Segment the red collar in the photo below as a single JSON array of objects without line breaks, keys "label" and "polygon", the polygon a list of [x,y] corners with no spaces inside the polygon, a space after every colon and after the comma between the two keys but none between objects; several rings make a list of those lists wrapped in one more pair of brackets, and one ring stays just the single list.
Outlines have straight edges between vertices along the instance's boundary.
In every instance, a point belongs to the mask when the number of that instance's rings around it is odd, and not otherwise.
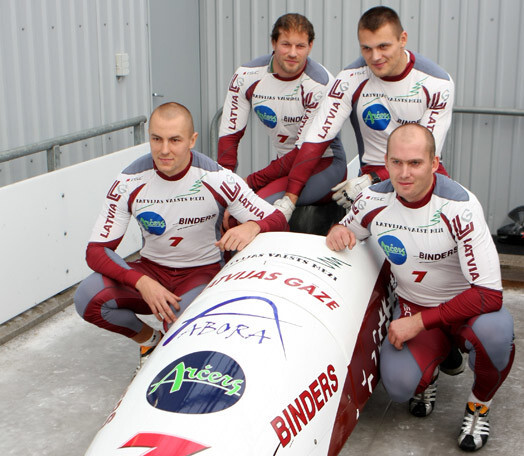
[{"label": "red collar", "polygon": [[191,166],[192,162],[193,155],[191,150],[190,155],[191,153],[190,158],[188,165],[180,172],[175,175],[171,176],[168,176],[163,173],[157,169],[156,165],[153,160],[153,162],[154,168],[159,177],[160,177],[165,180],[172,181],[176,181],[182,179],[187,173]]},{"label": "red collar", "polygon": [[271,61],[270,66],[271,72],[275,78],[284,81],[290,81],[298,79],[304,72],[307,66],[309,59],[309,57],[308,57],[304,66],[302,70],[295,76],[287,78],[281,76],[277,73],[273,71],[273,66],[274,52],[273,52]]},{"label": "red collar", "polygon": [[381,79],[385,81],[392,82],[399,81],[403,79],[409,74],[413,67],[415,62],[415,56],[409,51],[407,51],[409,56],[408,62],[405,68],[401,74],[394,76],[388,76],[381,78]]},{"label": "red collar", "polygon": [[401,197],[397,194],[396,196],[397,200],[399,200],[401,204],[408,208],[415,209],[420,208],[426,205],[430,200],[433,193],[434,188],[436,184],[436,177],[434,173],[433,183],[430,189],[427,193],[422,199],[415,202],[410,202],[406,201]]}]

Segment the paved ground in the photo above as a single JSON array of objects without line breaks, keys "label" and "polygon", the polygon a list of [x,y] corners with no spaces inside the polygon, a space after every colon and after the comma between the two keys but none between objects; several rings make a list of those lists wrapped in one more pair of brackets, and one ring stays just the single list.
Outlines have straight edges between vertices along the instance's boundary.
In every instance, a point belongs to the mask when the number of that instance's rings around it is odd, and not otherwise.
[{"label": "paved ground", "polygon": [[[96,433],[130,381],[137,360],[136,345],[128,340],[100,330],[82,321],[76,314],[72,306],[68,306],[39,325],[15,337],[0,347],[1,368],[0,373],[0,402],[4,412],[0,417],[0,455],[37,455],[70,456],[83,455]],[[437,407],[430,417],[421,420],[410,416],[404,404],[391,404],[380,384],[368,403],[355,430],[342,451],[341,456],[386,454],[384,455],[464,455],[455,444],[472,378],[472,372],[468,371],[457,377],[440,376]],[[522,336],[524,327],[524,288],[506,288],[504,294],[505,302],[515,318],[517,354],[514,366],[508,379],[495,398],[491,413],[492,435],[488,444],[480,454],[505,455],[522,454],[524,419],[523,371],[524,367],[524,344]]]}]

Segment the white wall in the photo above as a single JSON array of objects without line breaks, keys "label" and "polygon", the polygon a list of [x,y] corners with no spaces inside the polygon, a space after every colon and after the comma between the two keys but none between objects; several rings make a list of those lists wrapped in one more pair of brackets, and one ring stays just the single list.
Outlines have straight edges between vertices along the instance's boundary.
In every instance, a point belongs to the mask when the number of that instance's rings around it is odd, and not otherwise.
[{"label": "white wall", "polygon": [[[2,204],[2,216],[0,220],[0,250],[2,257],[0,264],[1,297],[0,302],[0,324],[77,283],[91,272],[85,262],[85,251],[90,234],[107,192],[119,172],[135,159],[149,151],[149,144],[144,144],[9,185],[0,188],[0,200]],[[125,257],[137,251],[141,245],[141,235],[137,224],[132,224],[117,251],[121,256]]]}]

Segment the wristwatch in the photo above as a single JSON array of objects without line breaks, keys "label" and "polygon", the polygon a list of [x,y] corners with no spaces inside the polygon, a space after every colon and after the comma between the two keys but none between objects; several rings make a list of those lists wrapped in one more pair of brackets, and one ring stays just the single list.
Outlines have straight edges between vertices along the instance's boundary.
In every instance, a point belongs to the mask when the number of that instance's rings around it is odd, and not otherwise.
[{"label": "wristwatch", "polygon": [[381,180],[379,176],[374,172],[370,172],[371,180],[371,185],[381,182]]}]

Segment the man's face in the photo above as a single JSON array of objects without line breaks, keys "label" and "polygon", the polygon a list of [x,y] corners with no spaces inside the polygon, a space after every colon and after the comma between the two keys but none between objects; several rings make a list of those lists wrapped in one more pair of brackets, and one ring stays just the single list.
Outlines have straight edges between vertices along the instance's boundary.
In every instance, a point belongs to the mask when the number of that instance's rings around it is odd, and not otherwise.
[{"label": "man's face", "polygon": [[313,43],[308,43],[308,36],[306,32],[286,31],[281,31],[277,42],[272,42],[274,52],[273,69],[280,77],[289,78],[297,76],[303,69],[306,63],[307,58],[312,48]]},{"label": "man's face", "polygon": [[370,69],[377,77],[390,77],[400,75],[407,65],[407,59],[404,52],[404,48],[407,42],[407,34],[404,30],[398,38],[392,25],[388,23],[373,32],[365,29],[358,30],[359,42],[363,58]]},{"label": "man's face", "polygon": [[158,170],[169,177],[176,175],[185,169],[189,163],[190,159],[190,149],[194,147],[198,134],[195,132],[191,132],[190,124],[183,115],[179,115],[173,118],[162,117],[162,115],[156,114],[151,117],[149,128],[149,134],[152,158]]},{"label": "man's face", "polygon": [[432,160],[426,145],[426,140],[422,132],[416,130],[411,136],[407,136],[401,133],[396,135],[390,139],[388,151],[386,158],[386,168],[390,175],[390,179],[393,186],[398,195],[408,202],[416,202],[421,200],[429,191],[433,184],[433,175],[436,171],[439,165],[439,159],[435,156]]}]

